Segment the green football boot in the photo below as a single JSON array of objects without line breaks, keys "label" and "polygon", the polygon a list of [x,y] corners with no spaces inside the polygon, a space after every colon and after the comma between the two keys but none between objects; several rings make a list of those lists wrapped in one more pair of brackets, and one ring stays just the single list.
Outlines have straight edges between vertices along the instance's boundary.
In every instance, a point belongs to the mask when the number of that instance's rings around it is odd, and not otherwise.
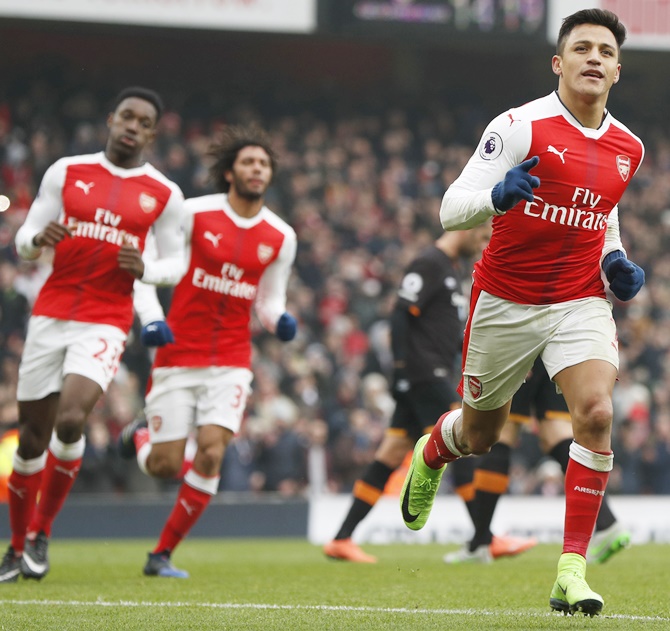
[{"label": "green football boot", "polygon": [[594,533],[586,557],[588,564],[600,564],[604,563],[621,550],[628,548],[631,544],[631,534],[622,528],[619,524],[616,523],[603,531]]},{"label": "green football boot", "polygon": [[423,457],[423,450],[431,435],[425,434],[416,443],[408,472],[400,495],[402,516],[407,527],[413,530],[420,530],[426,523],[433,505],[440,483],[443,474],[446,469],[446,464],[438,470],[432,469],[425,464]]},{"label": "green football boot", "polygon": [[558,564],[558,574],[550,596],[550,605],[553,610],[560,611],[566,614],[582,613],[591,617],[600,614],[604,604],[603,597],[591,590],[585,580],[586,568],[586,559],[577,553],[563,553],[560,558]]}]

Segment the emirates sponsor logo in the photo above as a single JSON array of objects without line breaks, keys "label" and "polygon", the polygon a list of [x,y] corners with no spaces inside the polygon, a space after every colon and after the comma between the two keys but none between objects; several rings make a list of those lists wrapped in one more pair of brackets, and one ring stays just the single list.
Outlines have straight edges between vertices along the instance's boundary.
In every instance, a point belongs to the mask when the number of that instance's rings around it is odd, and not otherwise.
[{"label": "emirates sponsor logo", "polygon": [[628,180],[630,174],[631,164],[631,160],[629,156],[623,155],[616,155],[616,163],[618,171],[624,182]]},{"label": "emirates sponsor logo", "polygon": [[472,376],[467,377],[469,391],[473,399],[477,400],[481,396],[483,388],[481,381],[477,378]]},{"label": "emirates sponsor logo", "polygon": [[259,244],[257,249],[257,253],[259,261],[264,264],[268,262],[271,258],[275,251],[273,247],[265,244]]},{"label": "emirates sponsor logo", "polygon": [[224,277],[211,274],[201,268],[197,267],[193,270],[192,283],[195,287],[221,294],[253,301],[255,298],[257,290],[257,286],[228,276]]},{"label": "emirates sponsor logo", "polygon": [[156,432],[160,431],[163,421],[162,417],[159,415],[154,415],[149,419],[149,423],[153,431]]},{"label": "emirates sponsor logo", "polygon": [[604,496],[605,492],[604,490],[600,490],[592,489],[587,487],[577,486],[574,487],[574,491],[587,494],[598,496]]},{"label": "emirates sponsor logo", "polygon": [[68,218],[68,228],[73,236],[78,237],[87,238],[113,244],[119,246],[129,244],[138,249],[140,248],[140,240],[138,236],[128,232],[113,225],[108,225],[94,222],[80,221],[74,218]]},{"label": "emirates sponsor logo", "polygon": [[157,205],[157,202],[156,198],[146,193],[140,193],[139,198],[139,202],[140,206],[144,212],[148,214],[154,211]]},{"label": "emirates sponsor logo", "polygon": [[537,194],[534,195],[534,201],[526,203],[524,210],[525,215],[560,225],[565,225],[593,231],[604,231],[607,226],[607,214],[596,210],[603,197],[587,188],[575,187],[570,206],[561,206],[549,203]]}]

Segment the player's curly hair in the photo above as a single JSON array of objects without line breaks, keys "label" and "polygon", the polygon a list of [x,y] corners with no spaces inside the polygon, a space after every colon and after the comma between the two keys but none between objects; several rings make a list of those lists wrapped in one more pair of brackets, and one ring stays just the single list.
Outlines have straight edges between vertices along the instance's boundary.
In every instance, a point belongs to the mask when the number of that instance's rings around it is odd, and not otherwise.
[{"label": "player's curly hair", "polygon": [[254,146],[261,147],[268,154],[273,174],[276,170],[277,159],[276,154],[272,146],[269,134],[258,126],[237,126],[231,125],[225,127],[218,139],[211,144],[208,154],[214,160],[209,169],[210,178],[219,192],[228,193],[230,185],[225,176],[226,172],[231,170],[240,150],[248,146]]},{"label": "player's curly hair", "polygon": [[115,111],[117,109],[121,102],[128,98],[136,97],[146,101],[152,104],[156,111],[156,124],[160,119],[164,110],[164,104],[162,98],[156,91],[146,88],[138,86],[131,86],[121,90],[112,103],[111,111]]},{"label": "player's curly hair", "polygon": [[556,50],[558,55],[562,55],[564,50],[565,44],[570,34],[575,27],[584,24],[592,24],[606,27],[611,31],[615,38],[619,50],[626,39],[627,33],[626,28],[620,21],[617,15],[610,11],[595,8],[581,10],[574,13],[564,19],[559,31]]}]

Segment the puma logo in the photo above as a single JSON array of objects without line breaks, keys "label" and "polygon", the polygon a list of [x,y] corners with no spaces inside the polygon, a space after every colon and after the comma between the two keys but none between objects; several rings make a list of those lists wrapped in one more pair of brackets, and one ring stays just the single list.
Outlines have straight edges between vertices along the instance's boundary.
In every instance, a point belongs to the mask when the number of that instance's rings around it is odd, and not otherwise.
[{"label": "puma logo", "polygon": [[553,145],[549,145],[547,148],[547,152],[556,154],[560,159],[563,164],[565,164],[565,161],[564,154],[567,150],[567,148],[566,148],[561,151],[557,150]]},{"label": "puma logo", "polygon": [[8,481],[7,485],[7,488],[17,496],[21,500],[25,499],[26,490],[28,489],[24,488],[17,488],[10,483]]},{"label": "puma logo", "polygon": [[211,232],[209,231],[205,231],[204,234],[204,238],[209,239],[207,240],[211,241],[215,248],[219,246],[219,240],[221,239],[223,235],[219,233],[220,234],[215,235]]},{"label": "puma logo", "polygon": [[69,469],[58,465],[54,466],[54,471],[61,473],[71,478],[71,479],[75,479],[78,472],[79,472],[79,468]]},{"label": "puma logo", "polygon": [[75,183],[75,187],[82,189],[86,195],[88,195],[90,191],[90,190],[95,184],[94,182],[86,183],[81,180],[77,180]]},{"label": "puma logo", "polygon": [[188,502],[184,499],[180,499],[180,503],[184,508],[189,516],[191,516],[195,510],[195,507],[194,507],[187,503]]}]

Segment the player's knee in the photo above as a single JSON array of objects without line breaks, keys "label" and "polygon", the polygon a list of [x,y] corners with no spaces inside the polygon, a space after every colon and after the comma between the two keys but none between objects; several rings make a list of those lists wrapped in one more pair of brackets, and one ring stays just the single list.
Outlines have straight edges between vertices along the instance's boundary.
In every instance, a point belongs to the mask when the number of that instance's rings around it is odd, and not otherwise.
[{"label": "player's knee", "polygon": [[71,410],[58,415],[55,426],[56,434],[59,440],[67,445],[78,441],[82,436],[86,420],[85,414],[79,410]]},{"label": "player's knee", "polygon": [[20,425],[19,434],[19,438],[18,455],[22,458],[27,460],[36,458],[42,455],[46,450],[50,441],[51,433],[50,427],[46,427],[39,424],[29,424]]},{"label": "player's knee", "polygon": [[205,475],[209,476],[217,474],[220,469],[223,458],[225,447],[222,445],[209,445],[206,447],[198,450],[194,463],[198,471],[201,471]]},{"label": "player's knee", "polygon": [[165,479],[174,478],[180,472],[182,464],[182,459],[169,454],[156,453],[153,449],[147,460],[146,464],[147,470],[152,476]]},{"label": "player's knee", "polygon": [[613,413],[612,402],[606,399],[600,399],[593,402],[586,408],[584,416],[585,422],[589,431],[593,433],[600,433],[610,431],[612,423]]}]

